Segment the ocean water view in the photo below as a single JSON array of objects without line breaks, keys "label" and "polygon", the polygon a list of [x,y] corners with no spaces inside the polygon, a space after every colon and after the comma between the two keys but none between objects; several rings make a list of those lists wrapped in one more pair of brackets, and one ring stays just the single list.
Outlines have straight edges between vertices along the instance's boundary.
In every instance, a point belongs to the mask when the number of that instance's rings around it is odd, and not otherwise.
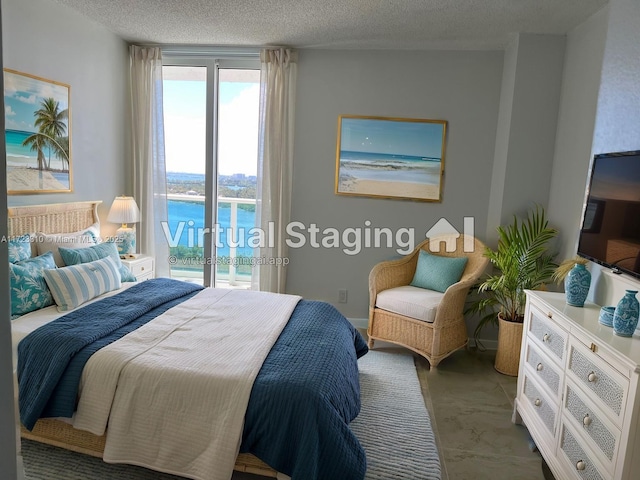
[{"label": "ocean water view", "polygon": [[[184,228],[176,244],[186,247],[197,246],[203,247],[202,238],[198,238],[197,231],[204,228],[204,203],[178,200],[168,200],[168,225],[171,236],[175,237],[182,222]],[[240,245],[236,249],[236,256],[252,256],[254,252],[249,245],[249,239],[253,237],[249,232],[255,225],[255,212],[238,207],[237,214],[237,230],[230,231],[231,205],[222,203],[218,209],[218,224],[223,231],[219,236],[220,242],[223,246],[217,249],[217,256],[229,256],[230,252],[228,238],[234,243],[241,241]]]},{"label": "ocean water view", "polygon": [[[32,132],[20,131],[7,129],[5,132],[6,144],[7,165],[10,167],[26,167],[37,168],[37,153],[28,146],[24,146],[23,143],[27,138],[36,132]],[[52,169],[63,169],[62,161],[52,154],[50,158]],[[48,147],[44,147],[43,151],[48,160],[50,153]]]},{"label": "ocean water view", "polygon": [[[6,146],[6,154],[8,171],[27,168],[36,169],[38,165],[36,152],[31,150],[31,148],[22,144],[30,136],[35,132],[20,131],[7,129],[5,130]],[[53,155],[49,157],[50,153],[46,146],[43,150],[45,155],[50,162],[52,170],[47,172],[52,176],[65,188],[69,188],[70,183],[69,172],[58,171],[63,168],[62,161]]]},{"label": "ocean water view", "polygon": [[439,184],[441,164],[440,158],[392,154],[373,153],[341,150],[340,155],[340,173],[341,179],[362,180],[371,180],[393,182],[403,182],[433,184]]}]

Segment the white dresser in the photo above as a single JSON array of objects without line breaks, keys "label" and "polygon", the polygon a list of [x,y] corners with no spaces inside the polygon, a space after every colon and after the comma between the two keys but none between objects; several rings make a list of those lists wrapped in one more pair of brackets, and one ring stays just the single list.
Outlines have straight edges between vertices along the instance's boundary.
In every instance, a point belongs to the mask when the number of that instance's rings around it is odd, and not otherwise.
[{"label": "white dresser", "polygon": [[523,421],[557,480],[584,479],[640,480],[640,337],[625,338],[614,335],[613,330],[598,323],[600,306],[586,303],[583,308],[567,306],[564,293],[546,292],[527,292],[527,297],[516,401],[514,407],[514,422]]}]

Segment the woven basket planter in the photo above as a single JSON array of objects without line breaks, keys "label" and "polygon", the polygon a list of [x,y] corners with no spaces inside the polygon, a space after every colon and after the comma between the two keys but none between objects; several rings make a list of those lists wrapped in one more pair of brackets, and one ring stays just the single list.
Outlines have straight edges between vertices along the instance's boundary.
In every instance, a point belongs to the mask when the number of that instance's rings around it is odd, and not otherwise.
[{"label": "woven basket planter", "polygon": [[500,373],[511,376],[517,376],[518,374],[523,328],[523,323],[512,322],[503,320],[499,315],[498,317],[499,323],[498,344],[494,368]]}]

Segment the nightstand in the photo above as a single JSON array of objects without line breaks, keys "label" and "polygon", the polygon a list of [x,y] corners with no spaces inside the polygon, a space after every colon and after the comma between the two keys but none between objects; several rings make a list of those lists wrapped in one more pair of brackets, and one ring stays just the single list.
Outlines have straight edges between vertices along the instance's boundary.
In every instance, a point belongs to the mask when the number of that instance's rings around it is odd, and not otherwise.
[{"label": "nightstand", "polygon": [[142,281],[154,278],[154,259],[150,256],[139,254],[134,254],[131,258],[121,259],[122,264],[129,269],[138,281]]}]

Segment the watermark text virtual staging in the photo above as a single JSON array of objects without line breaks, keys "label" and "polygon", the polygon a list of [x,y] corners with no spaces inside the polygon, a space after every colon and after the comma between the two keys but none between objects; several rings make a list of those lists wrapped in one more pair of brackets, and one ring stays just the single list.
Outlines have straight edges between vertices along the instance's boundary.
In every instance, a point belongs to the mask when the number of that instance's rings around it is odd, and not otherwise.
[{"label": "watermark text virtual staging", "polygon": [[[332,227],[320,228],[314,222],[308,225],[297,221],[288,223],[285,230],[287,237],[285,241],[289,248],[301,248],[307,245],[313,248],[341,249],[346,255],[357,255],[365,248],[394,248],[398,254],[405,255],[413,251],[416,244],[416,236],[414,227],[405,227],[394,230],[390,228],[373,226],[371,221],[365,220],[363,226],[340,229]],[[275,222],[269,222],[266,230],[256,226],[246,230],[244,227],[231,228],[216,224],[211,228],[196,227],[194,220],[179,221],[173,233],[167,222],[162,222],[163,232],[170,247],[185,245],[189,247],[204,247],[204,235],[212,235],[214,244],[218,248],[228,247],[235,248],[274,248],[277,236]],[[450,222],[443,218],[437,221],[426,233],[425,238],[434,238],[441,235],[459,236],[462,232],[465,240],[464,252],[473,252],[474,217],[463,217],[463,232],[457,231]],[[430,247],[433,252],[440,250],[453,251],[456,247],[447,242],[440,242]]]}]

